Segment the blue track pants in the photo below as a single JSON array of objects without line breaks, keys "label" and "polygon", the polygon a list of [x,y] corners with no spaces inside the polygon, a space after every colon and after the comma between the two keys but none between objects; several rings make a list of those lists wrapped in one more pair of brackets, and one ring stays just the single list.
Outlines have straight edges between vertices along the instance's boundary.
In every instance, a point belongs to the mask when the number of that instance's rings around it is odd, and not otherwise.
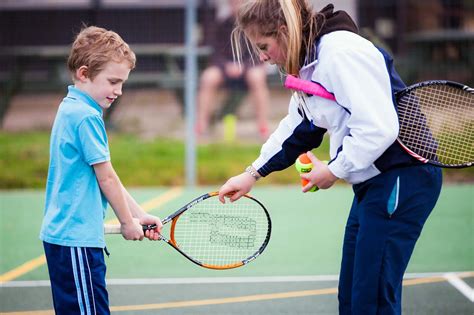
[{"label": "blue track pants", "polygon": [[343,248],[343,255],[339,283],[339,314],[380,315],[401,314],[401,303],[402,279],[415,245],[420,235],[424,224],[434,207],[439,196],[442,183],[442,177],[440,168],[429,165],[424,165],[390,170],[362,183],[354,185],[355,196],[346,226]]},{"label": "blue track pants", "polygon": [[67,247],[43,242],[50,277],[54,308],[57,315],[66,314],[83,314],[87,315],[92,314],[110,314],[108,303],[108,294],[106,288],[105,278],[106,268],[104,260],[103,249],[99,248]]}]

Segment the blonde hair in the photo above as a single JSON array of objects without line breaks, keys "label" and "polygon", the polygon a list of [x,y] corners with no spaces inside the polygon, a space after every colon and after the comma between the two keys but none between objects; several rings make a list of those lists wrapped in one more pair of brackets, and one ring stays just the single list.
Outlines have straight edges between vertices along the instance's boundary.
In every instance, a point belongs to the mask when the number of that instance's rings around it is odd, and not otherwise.
[{"label": "blonde hair", "polygon": [[249,40],[246,33],[256,33],[261,36],[270,37],[275,37],[282,49],[287,52],[286,63],[281,67],[281,71],[294,75],[298,75],[306,56],[312,51],[315,38],[319,32],[318,25],[321,25],[324,20],[324,15],[314,12],[310,3],[306,0],[244,0],[236,17],[236,25],[232,33],[232,46],[235,59],[240,63],[242,58],[242,43],[251,53],[258,54],[258,47],[255,47]]},{"label": "blonde hair", "polygon": [[92,80],[103,68],[106,63],[111,61],[120,62],[127,61],[130,65],[130,69],[135,68],[136,56],[129,46],[117,33],[99,27],[91,26],[82,29],[73,42],[67,65],[69,70],[73,75],[73,79],[75,79],[75,72],[82,66],[87,66],[87,75]]}]

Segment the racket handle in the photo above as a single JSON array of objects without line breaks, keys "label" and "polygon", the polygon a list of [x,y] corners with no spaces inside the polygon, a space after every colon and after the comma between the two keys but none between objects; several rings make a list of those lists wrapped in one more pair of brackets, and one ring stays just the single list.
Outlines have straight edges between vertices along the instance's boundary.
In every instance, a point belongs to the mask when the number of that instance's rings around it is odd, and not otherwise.
[{"label": "racket handle", "polygon": [[315,95],[327,99],[335,101],[336,100],[334,95],[326,90],[323,86],[317,83],[307,80],[300,79],[291,75],[287,75],[286,79],[284,84],[286,88],[298,91],[301,91],[305,93]]},{"label": "racket handle", "polygon": [[[104,233],[107,234],[121,234],[121,225],[119,224],[114,225],[110,224],[105,224],[104,227]],[[155,228],[156,228],[156,224],[151,224],[153,225],[142,225],[143,231],[151,230]]]},{"label": "racket handle", "polygon": [[156,228],[158,226],[155,224],[151,224],[153,225],[142,225],[143,230],[144,232],[148,230],[152,230]]}]

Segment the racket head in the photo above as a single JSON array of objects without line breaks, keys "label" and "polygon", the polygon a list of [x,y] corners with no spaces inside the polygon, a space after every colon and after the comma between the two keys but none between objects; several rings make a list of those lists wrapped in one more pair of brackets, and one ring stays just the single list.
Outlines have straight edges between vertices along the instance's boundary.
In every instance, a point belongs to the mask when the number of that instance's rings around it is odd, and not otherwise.
[{"label": "racket head", "polygon": [[474,162],[474,89],[456,82],[441,80],[417,83],[396,94],[397,107],[400,129],[398,140],[404,149],[411,155],[422,162],[449,168],[459,168],[472,166]]},{"label": "racket head", "polygon": [[271,221],[269,213],[262,203],[253,197],[246,195],[234,202],[221,203],[218,198],[218,192],[211,192],[195,199],[188,204],[165,219],[164,223],[172,221],[170,230],[169,238],[163,237],[162,239],[172,246],[188,259],[194,263],[205,268],[222,270],[236,268],[245,265],[259,256],[265,249],[270,239],[271,231]]}]

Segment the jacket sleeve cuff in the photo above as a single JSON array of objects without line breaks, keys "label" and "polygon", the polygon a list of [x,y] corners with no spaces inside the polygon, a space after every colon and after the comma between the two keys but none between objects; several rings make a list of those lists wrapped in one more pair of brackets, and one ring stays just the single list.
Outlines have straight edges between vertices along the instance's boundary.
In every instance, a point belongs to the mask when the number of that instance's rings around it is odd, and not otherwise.
[{"label": "jacket sleeve cuff", "polygon": [[262,157],[259,157],[251,164],[257,171],[262,177],[265,177],[272,172],[264,167],[265,161]]},{"label": "jacket sleeve cuff", "polygon": [[343,179],[347,178],[349,172],[345,171],[343,163],[344,163],[344,158],[343,156],[339,156],[339,157],[332,161],[328,166],[329,170],[337,177],[341,179]]}]

